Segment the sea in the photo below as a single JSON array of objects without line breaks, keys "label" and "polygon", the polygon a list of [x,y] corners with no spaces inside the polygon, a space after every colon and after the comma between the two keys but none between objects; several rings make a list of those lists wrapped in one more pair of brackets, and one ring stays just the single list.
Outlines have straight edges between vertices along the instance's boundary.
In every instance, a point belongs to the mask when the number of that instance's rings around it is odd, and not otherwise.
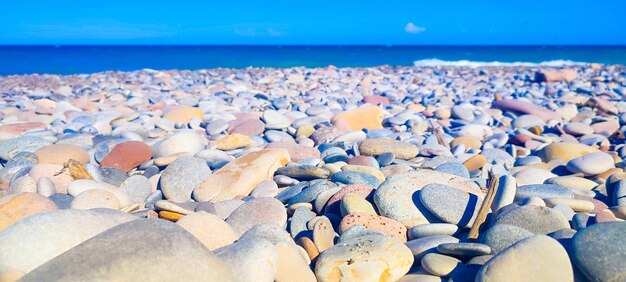
[{"label": "sea", "polygon": [[363,67],[384,65],[399,66],[423,66],[456,65],[475,67],[488,65],[499,66],[524,66],[543,65],[552,66],[593,63],[610,64],[626,64],[626,46],[105,46],[101,45],[95,46],[7,46],[0,46],[0,75],[33,74],[82,74],[107,71],[129,71],[145,69],[165,70],[176,69],[196,70],[200,69],[223,68],[270,67],[325,67],[331,65],[338,67]]}]

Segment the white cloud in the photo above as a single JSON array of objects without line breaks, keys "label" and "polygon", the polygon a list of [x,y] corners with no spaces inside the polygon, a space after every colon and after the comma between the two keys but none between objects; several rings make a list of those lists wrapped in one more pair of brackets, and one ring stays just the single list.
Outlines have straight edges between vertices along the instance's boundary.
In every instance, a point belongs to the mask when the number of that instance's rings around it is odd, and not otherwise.
[{"label": "white cloud", "polygon": [[404,30],[405,32],[415,34],[424,32],[426,29],[425,27],[417,26],[412,22],[410,22],[405,25]]}]

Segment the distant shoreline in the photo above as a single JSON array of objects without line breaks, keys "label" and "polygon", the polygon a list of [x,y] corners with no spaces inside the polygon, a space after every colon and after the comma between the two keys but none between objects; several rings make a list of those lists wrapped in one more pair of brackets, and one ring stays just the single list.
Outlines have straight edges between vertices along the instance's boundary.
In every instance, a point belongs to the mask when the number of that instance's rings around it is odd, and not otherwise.
[{"label": "distant shoreline", "polygon": [[34,46],[6,46],[0,46],[0,75],[12,75],[38,73],[64,74],[93,73],[108,71],[132,71],[144,69],[155,69],[159,70],[176,69],[199,70],[197,69],[264,67],[278,68],[299,67],[317,68],[331,65],[339,67],[372,67],[384,65],[396,66],[435,65],[524,65],[528,66],[550,62],[549,66],[595,63],[606,64],[626,64],[626,46],[423,46],[248,46],[244,45],[232,46],[147,46],[101,45],[81,46],[77,45],[65,46],[38,45]]}]

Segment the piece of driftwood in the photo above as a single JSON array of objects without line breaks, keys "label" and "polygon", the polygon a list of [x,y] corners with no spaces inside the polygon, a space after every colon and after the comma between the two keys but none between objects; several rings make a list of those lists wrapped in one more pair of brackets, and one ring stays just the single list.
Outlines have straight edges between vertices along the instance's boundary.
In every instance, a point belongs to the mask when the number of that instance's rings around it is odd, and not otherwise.
[{"label": "piece of driftwood", "polygon": [[493,201],[497,192],[499,184],[499,178],[491,173],[489,183],[486,195],[482,203],[476,218],[469,232],[468,239],[477,239],[479,235],[479,231],[481,226],[485,221],[488,214]]}]

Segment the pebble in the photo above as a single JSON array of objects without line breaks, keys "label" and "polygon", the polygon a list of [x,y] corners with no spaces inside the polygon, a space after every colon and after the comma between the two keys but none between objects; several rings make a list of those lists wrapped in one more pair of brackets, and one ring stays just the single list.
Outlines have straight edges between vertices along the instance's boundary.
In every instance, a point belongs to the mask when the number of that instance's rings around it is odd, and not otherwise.
[{"label": "pebble", "polygon": [[340,243],[320,254],[315,265],[315,274],[318,281],[337,281],[341,279],[346,279],[350,281],[379,281],[383,279],[394,281],[398,280],[408,272],[414,260],[410,250],[403,244],[388,237],[379,235],[370,235],[360,237]]},{"label": "pebble", "polygon": [[428,224],[425,224],[413,226],[413,227],[409,229],[408,234],[409,239],[413,240],[430,236],[439,235],[449,235],[451,236],[458,232],[459,228],[456,224],[440,223],[432,223]]},{"label": "pebble", "polygon": [[45,146],[34,152],[34,153],[40,163],[48,163],[63,164],[67,163],[71,159],[79,162],[82,164],[88,163],[90,159],[89,155],[86,150],[78,146],[69,144],[54,144],[52,145]]},{"label": "pebble", "polygon": [[274,172],[280,167],[284,166],[289,160],[289,156],[287,151],[283,149],[265,149],[260,151],[251,153],[230,162],[216,172],[205,178],[201,184],[193,188],[193,198],[198,201],[209,201],[216,202],[233,198],[239,195],[247,196],[261,181],[272,179]]},{"label": "pebble", "polygon": [[360,130],[364,128],[369,129],[375,129],[382,128],[383,114],[382,109],[376,106],[370,105],[365,105],[358,108],[339,113],[335,115],[332,119],[333,124],[338,127],[343,127],[352,130]]},{"label": "pebble", "polygon": [[443,254],[451,255],[456,256],[477,256],[486,255],[490,254],[492,250],[488,245],[477,243],[445,243],[437,246],[437,251]]},{"label": "pebble", "polygon": [[456,224],[460,227],[471,227],[482,203],[482,199],[479,199],[476,195],[472,194],[440,184],[430,184],[423,187],[419,195],[419,199],[424,206],[433,214],[446,223]]},{"label": "pebble", "polygon": [[285,226],[287,221],[287,213],[285,208],[281,202],[273,198],[264,197],[262,198],[256,198],[246,202],[237,208],[230,214],[226,220],[227,223],[232,226],[237,234],[242,234],[251,228],[258,224],[265,223],[273,223],[281,226]]},{"label": "pebble", "polygon": [[381,232],[401,242],[407,242],[407,228],[399,222],[382,216],[360,213],[352,213],[343,217],[339,226],[340,233],[342,233],[351,227],[357,225],[364,226],[366,229]]},{"label": "pebble", "polygon": [[429,253],[422,258],[421,263],[421,267],[429,273],[436,276],[441,277],[448,277],[456,270],[460,269],[463,265],[460,260],[452,257],[435,253]]},{"label": "pebble", "polygon": [[569,221],[559,212],[547,207],[529,205],[523,206],[512,209],[496,218],[493,225],[502,224],[507,224],[519,227],[529,231],[535,234],[546,234],[565,228],[569,228]]},{"label": "pebble", "polygon": [[118,144],[100,161],[100,165],[104,167],[111,167],[116,168],[126,173],[137,167],[143,163],[151,159],[153,153],[151,148],[145,143],[137,141],[131,141]]},{"label": "pebble", "polygon": [[414,193],[429,184],[439,183],[463,191],[482,195],[482,192],[475,183],[467,179],[446,173],[423,169],[415,171],[394,175],[386,179],[377,189],[373,199],[379,211],[380,215],[397,220],[410,227],[429,222],[423,213],[426,208],[419,209],[413,201]]},{"label": "pebble", "polygon": [[193,155],[193,154],[197,153],[203,149],[206,143],[205,139],[197,133],[193,131],[189,130],[182,130],[184,131],[179,131],[174,134],[169,136],[161,141],[160,141],[152,146],[153,157],[163,157],[185,152]]},{"label": "pebble", "polygon": [[497,224],[489,228],[482,236],[480,242],[491,247],[492,252],[496,254],[500,252],[521,240],[530,237],[534,235],[533,233],[522,228],[517,226],[505,224]]},{"label": "pebble", "polygon": [[614,167],[614,163],[613,159],[610,155],[603,152],[596,152],[594,153],[590,153],[580,157],[574,158],[569,161],[566,166],[567,170],[573,173],[581,173],[586,176],[590,176],[597,175],[601,173],[605,172]]},{"label": "pebble", "polygon": [[416,146],[409,143],[395,140],[385,139],[366,139],[360,143],[359,148],[360,153],[367,156],[379,156],[385,153],[392,153],[396,158],[406,160],[414,158],[419,152],[419,148]]},{"label": "pebble", "polygon": [[211,175],[211,171],[204,160],[202,159],[191,157],[182,157],[177,159],[166,167],[162,173],[159,182],[159,186],[163,192],[163,196],[167,199],[176,202],[185,202],[191,200],[191,195],[194,189],[203,182],[203,180]]},{"label": "pebble", "polygon": [[434,235],[408,241],[406,245],[411,251],[416,260],[420,260],[427,254],[436,252],[436,248],[441,244],[448,243],[458,243],[459,239],[452,236],[446,235]]}]

